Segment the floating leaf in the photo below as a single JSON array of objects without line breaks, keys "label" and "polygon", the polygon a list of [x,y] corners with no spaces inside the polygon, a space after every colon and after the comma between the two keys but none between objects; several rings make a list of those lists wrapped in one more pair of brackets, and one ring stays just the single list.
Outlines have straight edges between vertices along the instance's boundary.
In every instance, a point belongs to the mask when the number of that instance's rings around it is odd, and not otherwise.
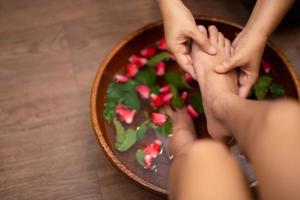
[{"label": "floating leaf", "polygon": [[189,103],[195,108],[198,113],[203,113],[203,109],[202,100],[200,92],[195,92],[197,93],[192,94],[189,99]]},{"label": "floating leaf", "polygon": [[114,120],[116,116],[115,109],[116,105],[115,102],[106,102],[104,106],[103,115],[103,116],[109,123],[113,121],[113,118]]},{"label": "floating leaf", "polygon": [[178,74],[174,72],[167,72],[165,76],[166,82],[175,86],[179,88],[190,88],[190,87],[187,82],[186,83],[183,79],[183,74]]},{"label": "floating leaf", "polygon": [[156,75],[154,69],[150,67],[146,67],[146,68],[139,70],[138,74],[137,74],[136,78],[141,84],[145,84],[150,86],[155,84],[156,80]]},{"label": "floating leaf", "polygon": [[142,151],[144,150],[138,149],[140,150],[137,150],[135,155],[136,157],[137,162],[142,166],[144,167],[145,163],[144,159],[145,155],[146,154]]},{"label": "floating leaf", "polygon": [[173,106],[178,108],[182,108],[184,106],[184,102],[180,96],[178,95],[178,91],[177,87],[173,86],[175,85],[170,84],[169,87],[171,91],[172,95],[173,94],[171,103],[172,105]]},{"label": "floating leaf", "polygon": [[273,79],[269,76],[263,75],[265,76],[261,76],[257,81],[254,86],[255,96],[256,94],[257,99],[259,99],[260,100],[265,98],[268,92],[270,84],[271,84],[272,80]]},{"label": "floating leaf", "polygon": [[135,91],[135,87],[139,84],[135,81],[132,80],[124,84],[114,83],[110,84],[108,91],[106,103],[104,109],[104,118],[110,122],[115,118],[115,113],[113,113],[116,105],[118,102],[122,102],[122,103],[126,108],[131,109],[139,110],[140,108],[140,100],[137,95]]},{"label": "floating leaf", "polygon": [[133,129],[127,129],[125,133],[125,138],[122,143],[116,143],[116,149],[121,152],[123,152],[127,150],[131,147],[136,143],[137,139],[136,131]]},{"label": "floating leaf", "polygon": [[270,91],[272,95],[272,97],[277,98],[285,96],[285,92],[283,87],[281,87],[283,86],[275,83],[273,83],[270,87]]},{"label": "floating leaf", "polygon": [[114,121],[114,123],[116,131],[116,139],[115,144],[116,146],[123,143],[126,137],[125,129],[124,128],[120,122],[115,118]]},{"label": "floating leaf", "polygon": [[169,61],[169,53],[165,51],[162,52],[157,54],[148,60],[148,61],[147,65],[151,67],[153,67],[158,63],[162,61]]},{"label": "floating leaf", "polygon": [[142,126],[137,127],[136,136],[137,134],[137,139],[138,141],[142,140],[147,131],[147,125],[145,124],[140,125]]},{"label": "floating leaf", "polygon": [[172,122],[169,118],[164,124],[165,125],[159,126],[154,126],[154,129],[165,137],[166,137],[170,134],[172,133]]},{"label": "floating leaf", "polygon": [[138,110],[140,109],[140,100],[136,92],[132,89],[133,90],[127,91],[127,92],[123,94],[122,100],[122,104],[129,109],[133,109]]},{"label": "floating leaf", "polygon": [[157,85],[154,85],[150,86],[150,89],[151,93],[158,94],[160,91],[160,86],[156,84]]}]

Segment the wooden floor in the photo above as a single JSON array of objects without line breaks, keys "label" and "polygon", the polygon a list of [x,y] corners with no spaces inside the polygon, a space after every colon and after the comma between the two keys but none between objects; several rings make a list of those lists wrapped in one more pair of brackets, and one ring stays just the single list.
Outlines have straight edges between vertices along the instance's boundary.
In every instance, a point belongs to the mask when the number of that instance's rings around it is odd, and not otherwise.
[{"label": "wooden floor", "polygon": [[[154,0],[140,0],[136,1],[114,0],[0,0],[0,199],[101,199],[105,200],[136,199],[151,200],[162,199],[140,188],[117,172],[105,157],[99,147],[91,127],[89,112],[89,96],[92,82],[96,71],[101,61],[108,52],[120,39],[141,26],[161,18]],[[186,2],[195,14],[209,15],[227,19],[244,24],[248,17],[248,13],[239,0],[221,0],[217,1],[196,0]],[[278,29],[272,37],[273,41],[283,50],[291,61],[300,68],[300,26],[296,25],[288,28]]]}]

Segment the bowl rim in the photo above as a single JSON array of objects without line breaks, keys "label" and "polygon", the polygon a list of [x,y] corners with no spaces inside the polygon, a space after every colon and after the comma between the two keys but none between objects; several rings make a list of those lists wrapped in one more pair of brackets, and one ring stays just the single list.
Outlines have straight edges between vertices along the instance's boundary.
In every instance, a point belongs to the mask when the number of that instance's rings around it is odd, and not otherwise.
[{"label": "bowl rim", "polygon": [[[98,118],[96,109],[97,103],[98,89],[100,85],[101,78],[108,64],[113,57],[126,43],[134,38],[140,34],[152,28],[162,24],[162,19],[145,25],[129,34],[118,42],[108,53],[103,60],[98,69],[93,83],[91,92],[90,101],[90,115],[93,128],[99,144],[107,157],[120,172],[145,189],[160,195],[166,196],[168,191],[164,188],[162,188],[145,180],[134,173],[121,162],[109,146],[100,129],[100,126],[98,122]],[[266,45],[273,49],[286,65],[289,71],[292,76],[297,91],[298,101],[300,97],[300,80],[297,75],[294,65],[290,62],[281,50],[275,46],[272,42],[268,41]],[[214,17],[203,16],[197,15],[194,19],[201,20],[209,20],[215,22],[219,22],[227,24],[238,28],[243,29],[243,26],[231,21],[227,20],[221,19]]]}]

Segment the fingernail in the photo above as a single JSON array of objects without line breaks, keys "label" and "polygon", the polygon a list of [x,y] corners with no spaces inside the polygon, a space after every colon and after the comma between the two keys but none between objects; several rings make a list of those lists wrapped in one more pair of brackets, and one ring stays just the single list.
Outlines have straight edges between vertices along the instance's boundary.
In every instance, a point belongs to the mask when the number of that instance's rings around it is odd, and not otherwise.
[{"label": "fingernail", "polygon": [[216,53],[216,49],[212,46],[210,46],[209,51],[210,53],[215,54]]}]

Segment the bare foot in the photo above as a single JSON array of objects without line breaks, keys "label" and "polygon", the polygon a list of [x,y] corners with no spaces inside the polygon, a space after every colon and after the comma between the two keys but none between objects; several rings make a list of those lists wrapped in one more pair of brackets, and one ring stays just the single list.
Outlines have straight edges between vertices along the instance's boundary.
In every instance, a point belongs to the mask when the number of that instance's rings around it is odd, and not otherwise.
[{"label": "bare foot", "polygon": [[174,111],[168,106],[161,108],[160,112],[166,114],[171,118],[173,126],[172,127],[172,136],[169,145],[169,141],[163,140],[163,144],[165,148],[170,150],[169,154],[175,156],[181,153],[186,145],[189,144],[193,143],[196,139],[196,134],[193,122],[191,118],[187,112],[185,107],[181,109],[176,109],[176,111]]},{"label": "bare foot", "polygon": [[[229,93],[238,94],[237,79],[236,71],[232,71],[226,74],[217,74],[214,70],[214,66],[220,63],[230,56],[230,49],[231,45],[228,39],[224,38],[223,34],[219,32],[215,26],[210,26],[208,29],[210,42],[214,45],[217,50],[217,54],[213,56],[207,54],[201,50],[199,48],[195,43],[192,46],[192,59],[194,67],[200,88],[203,102],[204,110],[207,120],[207,126],[209,134],[215,139],[222,139],[227,136],[230,136],[231,134],[218,118],[217,111],[220,103],[222,103],[222,98]],[[200,26],[199,29],[203,30],[204,26]]]}]

